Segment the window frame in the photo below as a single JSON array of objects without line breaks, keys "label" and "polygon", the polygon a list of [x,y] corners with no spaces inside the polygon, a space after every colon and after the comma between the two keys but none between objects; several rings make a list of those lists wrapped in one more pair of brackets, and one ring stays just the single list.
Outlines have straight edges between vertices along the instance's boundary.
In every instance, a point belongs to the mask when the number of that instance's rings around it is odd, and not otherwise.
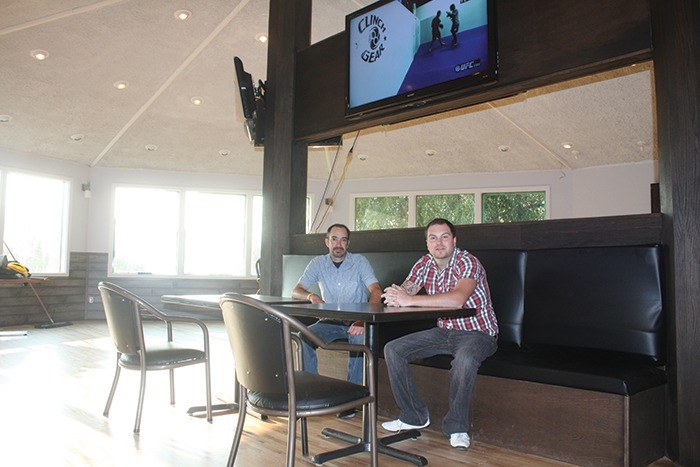
[{"label": "window frame", "polygon": [[[108,257],[108,277],[122,277],[126,278],[143,277],[162,279],[209,279],[213,280],[224,279],[249,279],[257,277],[252,265],[252,234],[253,196],[263,196],[261,190],[234,190],[222,188],[155,185],[146,185],[130,183],[113,183],[111,189],[110,216],[110,235]],[[178,222],[177,270],[176,274],[149,274],[114,272],[112,266],[114,255],[116,227],[115,221],[116,193],[117,188],[130,188],[174,191],[180,195],[179,217]],[[217,274],[207,275],[184,274],[185,252],[185,196],[187,192],[195,192],[211,194],[246,196],[245,209],[246,213],[245,226],[245,254],[244,261],[246,276]]]},{"label": "window frame", "polygon": [[414,191],[374,192],[352,193],[349,195],[350,199],[349,206],[349,220],[348,225],[352,225],[352,229],[356,231],[356,222],[355,201],[357,198],[380,197],[400,197],[407,196],[409,207],[408,218],[409,228],[416,227],[416,197],[428,195],[451,195],[474,194],[475,199],[474,214],[474,224],[482,224],[482,195],[486,193],[532,192],[545,191],[545,220],[550,218],[550,185],[543,185],[541,186],[494,187],[485,187],[469,189]]}]

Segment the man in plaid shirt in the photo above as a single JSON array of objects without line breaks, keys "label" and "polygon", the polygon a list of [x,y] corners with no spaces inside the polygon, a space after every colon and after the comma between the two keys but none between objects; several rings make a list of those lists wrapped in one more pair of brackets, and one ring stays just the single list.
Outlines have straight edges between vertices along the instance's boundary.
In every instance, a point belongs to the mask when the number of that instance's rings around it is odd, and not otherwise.
[{"label": "man in plaid shirt", "polygon": [[[478,369],[483,360],[496,352],[498,327],[492,305],[485,271],[478,259],[465,250],[458,249],[455,228],[448,220],[438,218],[430,222],[426,229],[426,242],[429,253],[418,260],[401,286],[395,284],[386,288],[382,296],[388,306],[440,306],[474,308],[476,313],[474,317],[454,318],[438,318],[436,327],[404,336],[385,344],[384,353],[394,398],[400,410],[399,418],[382,424],[383,429],[394,432],[427,427],[430,423],[428,409],[424,402],[420,400],[409,362],[439,354],[451,354],[453,358],[450,373],[449,409],[442,423],[442,430],[450,439],[451,446],[460,449],[467,449],[471,443],[468,433],[470,400]],[[417,295],[422,288],[426,289],[427,295]]]}]

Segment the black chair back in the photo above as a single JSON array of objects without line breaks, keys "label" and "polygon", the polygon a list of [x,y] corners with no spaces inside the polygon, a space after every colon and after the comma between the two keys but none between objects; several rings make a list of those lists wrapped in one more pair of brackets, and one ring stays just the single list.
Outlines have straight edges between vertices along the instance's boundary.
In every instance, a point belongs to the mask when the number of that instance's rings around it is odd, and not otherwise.
[{"label": "black chair back", "polygon": [[288,394],[287,375],[288,368],[285,357],[283,324],[280,319],[253,306],[236,301],[221,301],[222,313],[232,350],[236,367],[236,373],[240,384],[250,391],[273,394]]},{"label": "black chair back", "polygon": [[105,286],[99,287],[104,307],[105,315],[110,335],[117,350],[123,354],[134,355],[144,347],[144,340],[138,304],[134,300],[130,300],[126,295],[115,289],[114,285],[110,283],[109,287]]}]

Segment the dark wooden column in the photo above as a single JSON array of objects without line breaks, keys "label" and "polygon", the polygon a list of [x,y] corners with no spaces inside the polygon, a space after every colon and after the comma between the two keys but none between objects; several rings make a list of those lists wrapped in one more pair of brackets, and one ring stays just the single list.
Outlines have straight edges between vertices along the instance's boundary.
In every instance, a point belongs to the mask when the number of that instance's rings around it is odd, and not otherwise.
[{"label": "dark wooden column", "polygon": [[263,184],[263,225],[261,263],[261,293],[280,295],[282,283],[282,255],[289,251],[290,234],[304,233],[307,180],[307,145],[293,142],[296,51],[310,44],[311,16],[311,0],[270,0],[267,82],[267,117],[265,133]]},{"label": "dark wooden column", "polygon": [[683,465],[700,465],[700,368],[698,354],[700,347],[700,3],[696,0],[652,0],[652,27],[658,137],[661,208],[664,219],[664,242],[667,246],[667,296],[669,356],[668,365],[670,383],[667,451],[670,457]]}]

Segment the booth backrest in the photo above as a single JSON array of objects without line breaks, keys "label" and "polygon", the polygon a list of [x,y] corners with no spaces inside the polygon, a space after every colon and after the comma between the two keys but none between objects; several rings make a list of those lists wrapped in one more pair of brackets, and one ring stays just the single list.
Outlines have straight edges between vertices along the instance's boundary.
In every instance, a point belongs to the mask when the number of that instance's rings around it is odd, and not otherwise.
[{"label": "booth backrest", "polygon": [[493,305],[499,328],[498,342],[500,347],[513,345],[522,346],[522,330],[524,307],[524,287],[527,256],[527,252],[520,250],[505,250],[493,249],[491,250],[474,250],[470,252],[476,256],[485,268]]},{"label": "booth backrest", "polygon": [[[403,251],[399,252],[386,252],[360,253],[367,258],[371,265],[382,289],[394,283],[401,285],[405,279],[414,263],[425,253],[417,251]],[[308,264],[316,255],[283,255],[283,281],[282,296],[290,296],[292,291]],[[310,291],[321,294],[317,284]]]},{"label": "booth backrest", "polygon": [[620,352],[641,357],[657,365],[663,364],[664,356],[661,269],[661,248],[657,246],[632,246],[537,250],[528,252],[525,286],[525,312],[523,324],[523,343],[528,346],[552,346]]},{"label": "booth backrest", "polygon": [[[283,277],[282,296],[289,297],[311,259],[318,255],[283,255]],[[320,290],[317,284],[309,288],[309,291],[320,295]]]}]

